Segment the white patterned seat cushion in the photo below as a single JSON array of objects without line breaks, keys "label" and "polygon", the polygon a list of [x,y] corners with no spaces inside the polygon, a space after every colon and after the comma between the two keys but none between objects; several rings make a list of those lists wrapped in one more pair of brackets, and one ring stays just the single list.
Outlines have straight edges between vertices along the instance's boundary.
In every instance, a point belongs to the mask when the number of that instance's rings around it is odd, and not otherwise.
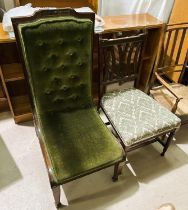
[{"label": "white patterned seat cushion", "polygon": [[161,133],[161,132],[169,130],[173,128],[178,128],[182,122],[179,118],[157,102],[152,98],[138,89],[127,89],[129,90],[118,91],[107,93],[103,96],[102,101],[102,106],[108,116],[114,125],[116,129],[121,136],[123,141],[126,146],[130,146],[137,143]]}]

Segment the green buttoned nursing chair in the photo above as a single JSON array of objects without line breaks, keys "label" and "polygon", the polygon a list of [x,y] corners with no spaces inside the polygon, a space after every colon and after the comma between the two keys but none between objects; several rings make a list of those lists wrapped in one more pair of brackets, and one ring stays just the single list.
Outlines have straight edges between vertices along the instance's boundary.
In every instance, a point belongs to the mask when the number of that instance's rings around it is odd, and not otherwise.
[{"label": "green buttoned nursing chair", "polygon": [[100,70],[101,74],[100,78],[101,90],[101,107],[108,119],[108,123],[112,126],[116,136],[118,137],[124,148],[126,155],[131,151],[156,141],[160,142],[164,148],[161,154],[163,156],[168,148],[176,130],[180,125],[180,119],[158,103],[152,98],[137,88],[139,87],[139,79],[140,71],[144,57],[144,49],[147,34],[143,32],[139,34],[128,36],[124,33],[116,33],[111,37],[106,38],[102,35],[100,38]]},{"label": "green buttoned nursing chair", "polygon": [[47,167],[50,181],[57,207],[61,206],[60,199],[60,185],[108,167],[114,165],[114,176],[117,176],[118,168],[119,163],[124,160],[123,150],[121,146],[102,121],[92,102],[91,89],[92,51],[94,13],[77,13],[71,9],[62,9],[37,12],[33,17],[12,19],[18,45],[25,68],[25,75],[28,81],[33,107],[33,111],[35,126]]}]

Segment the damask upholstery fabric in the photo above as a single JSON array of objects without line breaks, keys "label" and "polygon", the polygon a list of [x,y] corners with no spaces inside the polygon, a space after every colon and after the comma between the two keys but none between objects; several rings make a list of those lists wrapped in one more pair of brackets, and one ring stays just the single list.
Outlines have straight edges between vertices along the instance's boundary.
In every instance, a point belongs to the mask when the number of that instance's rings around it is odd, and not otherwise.
[{"label": "damask upholstery fabric", "polygon": [[154,136],[170,129],[179,127],[181,122],[180,119],[173,114],[153,99],[141,91],[137,89],[129,89],[127,90],[110,92],[105,94],[102,99],[102,106],[112,122],[115,126],[116,129],[121,136],[126,146],[130,146],[143,140]]},{"label": "damask upholstery fabric", "polygon": [[115,138],[103,123],[93,105],[91,97],[91,80],[92,52],[93,25],[92,21],[85,19],[80,20],[72,17],[58,17],[42,19],[32,23],[20,24],[18,30],[25,61],[35,109],[35,116],[39,132],[40,139],[47,151],[52,168],[52,175],[55,183],[60,184],[86,174],[110,165],[122,159],[123,155],[121,147]]}]

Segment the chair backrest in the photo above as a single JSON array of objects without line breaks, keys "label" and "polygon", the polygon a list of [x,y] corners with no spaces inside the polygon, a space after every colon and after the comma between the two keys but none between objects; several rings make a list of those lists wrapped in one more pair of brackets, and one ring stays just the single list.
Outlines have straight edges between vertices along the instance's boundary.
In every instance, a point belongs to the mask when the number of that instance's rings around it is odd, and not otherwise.
[{"label": "chair backrest", "polygon": [[25,65],[25,71],[31,92],[34,109],[38,114],[48,112],[68,112],[73,110],[86,108],[92,106],[91,86],[92,55],[94,23],[94,13],[77,13],[72,9],[60,9],[58,10],[45,10],[37,12],[35,15],[29,18],[17,18],[13,19],[13,25],[16,37],[21,53],[23,61]]},{"label": "chair backrest", "polygon": [[[179,24],[173,24],[167,25],[167,28],[165,34],[163,43],[163,47],[161,51],[158,67],[157,72],[162,75],[163,74],[167,75],[172,73],[173,72],[181,72],[182,76],[184,72],[187,64],[188,64],[188,23],[181,23]],[[181,75],[178,80],[181,81]]]},{"label": "chair backrest", "polygon": [[104,87],[110,84],[117,83],[122,84],[126,82],[133,81],[136,88],[138,85],[140,74],[140,70],[142,62],[143,55],[146,38],[146,33],[142,33],[134,35],[128,36],[124,33],[116,33],[110,38],[106,39],[101,37],[100,40],[100,76],[101,94],[103,93]]}]

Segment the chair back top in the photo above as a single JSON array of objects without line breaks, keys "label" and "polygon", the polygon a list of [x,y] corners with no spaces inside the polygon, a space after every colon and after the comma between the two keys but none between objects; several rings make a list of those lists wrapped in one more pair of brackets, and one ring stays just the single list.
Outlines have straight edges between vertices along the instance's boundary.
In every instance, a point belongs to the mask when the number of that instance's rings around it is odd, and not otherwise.
[{"label": "chair back top", "polygon": [[20,49],[23,62],[25,66],[25,72],[30,88],[34,109],[38,114],[46,112],[67,112],[79,109],[83,109],[92,106],[91,87],[92,54],[94,23],[94,13],[87,13],[80,14],[71,9],[61,9],[59,10],[40,11],[30,18],[15,18],[13,21],[17,42]]},{"label": "chair back top", "polygon": [[171,24],[167,25],[167,26],[163,42],[163,47],[161,51],[158,67],[157,71],[160,75],[165,74],[173,72],[183,72],[188,62],[188,23],[180,23],[178,24]]},{"label": "chair back top", "polygon": [[134,35],[128,35],[128,37],[126,33],[116,33],[111,37],[107,39],[102,37],[100,39],[100,71],[101,73],[100,78],[100,82],[103,87],[113,83],[117,83],[122,84],[130,81],[134,81],[135,86],[137,86],[139,81],[141,64],[142,64],[143,53],[146,39],[146,33],[141,33]]}]

